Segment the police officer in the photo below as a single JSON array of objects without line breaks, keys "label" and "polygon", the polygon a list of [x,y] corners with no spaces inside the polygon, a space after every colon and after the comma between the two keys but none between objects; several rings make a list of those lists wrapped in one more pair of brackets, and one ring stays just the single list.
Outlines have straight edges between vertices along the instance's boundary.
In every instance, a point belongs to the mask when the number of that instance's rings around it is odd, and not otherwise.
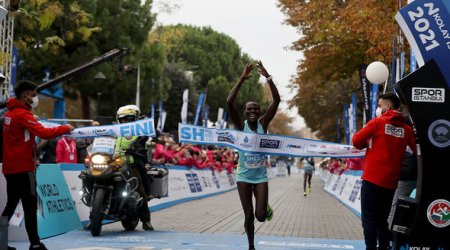
[{"label": "police officer", "polygon": [[[147,201],[151,197],[149,187],[149,180],[147,176],[145,166],[148,162],[146,143],[149,137],[128,136],[126,137],[117,137],[115,151],[121,153],[125,152],[125,161],[131,168],[132,174],[139,179],[139,186],[138,191],[143,198]],[[138,121],[140,114],[140,109],[134,105],[127,105],[119,108],[116,114],[116,119],[119,124],[124,123]],[[151,224],[151,217],[147,202],[142,202],[142,204],[138,211],[144,230],[155,230]]]}]

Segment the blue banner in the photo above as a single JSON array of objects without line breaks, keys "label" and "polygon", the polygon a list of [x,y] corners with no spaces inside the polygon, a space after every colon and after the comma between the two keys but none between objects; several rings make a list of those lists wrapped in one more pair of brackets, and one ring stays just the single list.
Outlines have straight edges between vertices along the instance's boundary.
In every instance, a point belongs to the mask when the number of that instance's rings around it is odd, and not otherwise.
[{"label": "blue banner", "polygon": [[413,51],[412,53],[412,48],[410,51],[410,73],[414,72],[417,68],[417,61],[415,57]]},{"label": "blue banner", "polygon": [[12,51],[12,57],[11,74],[10,81],[11,87],[11,91],[10,96],[14,96],[13,90],[14,90],[16,84],[18,60],[18,50],[16,46],[13,46]]},{"label": "blue banner", "polygon": [[73,200],[69,191],[63,175],[59,166],[55,164],[42,164],[37,168],[36,175],[37,185],[36,189],[38,196],[38,225],[39,237],[44,238],[61,234],[81,228],[81,223],[76,208],[74,200]]},{"label": "blue banner", "polygon": [[339,111],[337,118],[337,143],[340,143],[341,141],[341,136],[340,138],[341,134],[341,114]]},{"label": "blue banner", "polygon": [[350,144],[350,137],[349,118],[350,118],[348,109],[349,107],[349,105],[345,103],[343,107],[344,117],[344,130],[345,134],[346,144]]},{"label": "blue banner", "polygon": [[198,102],[196,113],[194,121],[194,125],[197,125],[198,124],[198,120],[200,116],[201,109],[203,105],[205,94],[203,93],[201,93],[199,97]]},{"label": "blue banner", "polygon": [[353,124],[351,133],[354,134],[356,133],[357,129],[357,103],[356,94],[354,93],[352,93],[352,114],[353,118],[352,120]]},{"label": "blue banner", "polygon": [[376,110],[378,106],[378,94],[379,88],[378,84],[374,84],[372,85],[371,98],[371,114],[370,119],[376,117]]},{"label": "blue banner", "polygon": [[436,0],[429,0],[425,1],[414,1],[403,8],[397,13],[396,18],[408,41],[420,67],[424,65],[429,59],[434,59],[444,76],[449,87],[450,87],[450,72],[449,68],[450,62],[450,1]]},{"label": "blue banner", "polygon": [[151,105],[151,114],[150,118],[155,119],[155,106],[153,102]]}]

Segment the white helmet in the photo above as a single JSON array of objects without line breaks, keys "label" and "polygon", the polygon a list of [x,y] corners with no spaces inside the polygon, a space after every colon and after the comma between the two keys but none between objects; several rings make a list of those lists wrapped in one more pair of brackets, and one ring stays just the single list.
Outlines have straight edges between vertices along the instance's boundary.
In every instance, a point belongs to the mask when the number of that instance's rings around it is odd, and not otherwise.
[{"label": "white helmet", "polygon": [[128,117],[133,120],[135,121],[139,119],[140,113],[140,109],[135,105],[127,105],[119,108],[116,114],[116,121],[121,124],[120,120],[126,117]]}]

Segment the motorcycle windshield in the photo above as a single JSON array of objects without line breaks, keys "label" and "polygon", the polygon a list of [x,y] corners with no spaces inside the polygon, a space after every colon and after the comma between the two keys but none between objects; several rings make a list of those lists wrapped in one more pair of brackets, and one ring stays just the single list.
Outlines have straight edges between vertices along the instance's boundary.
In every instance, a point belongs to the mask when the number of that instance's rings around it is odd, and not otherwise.
[{"label": "motorcycle windshield", "polygon": [[93,142],[90,149],[90,154],[101,153],[105,154],[112,155],[114,154],[115,144],[116,139],[115,138],[107,137],[96,137]]}]

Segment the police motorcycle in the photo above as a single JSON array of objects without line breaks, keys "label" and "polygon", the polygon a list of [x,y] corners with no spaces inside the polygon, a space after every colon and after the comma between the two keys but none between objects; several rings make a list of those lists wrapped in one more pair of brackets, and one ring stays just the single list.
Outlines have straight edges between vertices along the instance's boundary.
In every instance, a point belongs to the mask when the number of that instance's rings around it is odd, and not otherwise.
[{"label": "police motorcycle", "polygon": [[98,236],[101,231],[103,219],[116,220],[120,220],[123,227],[128,231],[134,230],[139,222],[138,208],[141,206],[142,202],[147,202],[146,198],[141,196],[138,191],[139,182],[138,178],[133,175],[131,170],[124,159],[133,153],[131,152],[115,152],[116,139],[112,137],[96,137],[88,150],[89,155],[85,160],[86,169],[78,176],[82,181],[81,201],[87,206],[91,207],[90,220],[90,231],[92,236]]}]

